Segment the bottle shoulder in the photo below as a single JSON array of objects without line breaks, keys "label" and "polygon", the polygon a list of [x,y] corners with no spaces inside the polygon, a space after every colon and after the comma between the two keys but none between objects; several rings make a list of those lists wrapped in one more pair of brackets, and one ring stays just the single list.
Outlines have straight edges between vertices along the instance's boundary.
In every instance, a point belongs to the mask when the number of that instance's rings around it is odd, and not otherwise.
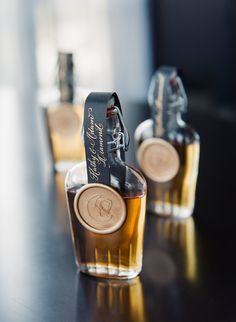
[{"label": "bottle shoulder", "polygon": [[87,174],[86,161],[82,161],[78,163],[68,171],[65,180],[65,187],[66,189],[70,189],[74,187],[79,185],[83,185],[87,183],[88,181]]},{"label": "bottle shoulder", "polygon": [[[114,167],[111,168],[110,186],[117,190],[121,195],[125,197],[140,196],[146,194],[146,181],[142,174],[136,169],[122,162],[120,163],[116,163]],[[87,171],[86,161],[82,161],[75,166],[70,170],[68,172],[66,176],[65,182],[65,186],[66,190],[74,189],[78,189],[84,185],[88,184],[88,180]]]},{"label": "bottle shoulder", "polygon": [[53,102],[47,106],[45,108],[48,113],[53,113],[58,111],[59,110],[71,110],[78,111],[83,110],[83,106],[80,104],[73,103],[67,102],[63,102],[57,101],[59,102]]},{"label": "bottle shoulder", "polygon": [[[119,190],[120,190],[125,197],[136,197],[146,195],[147,190],[147,186],[146,181],[143,175],[136,168],[126,165],[125,164],[126,169],[126,173],[124,182],[120,182]],[[113,177],[114,182],[117,181],[117,178]],[[111,183],[113,187],[112,179]]]},{"label": "bottle shoulder", "polygon": [[[200,137],[198,133],[193,129],[193,127],[183,121],[175,127],[174,127],[167,132],[164,138],[166,140],[177,143],[189,144],[193,143],[197,143],[200,141]],[[153,119],[149,119],[139,124],[135,131],[135,140],[137,144],[140,144],[147,139],[155,137],[153,135]]]},{"label": "bottle shoulder", "polygon": [[180,144],[186,144],[200,143],[200,137],[198,133],[194,130],[192,126],[183,122],[183,125],[178,126],[180,127],[175,128],[168,133],[168,139],[172,142]]},{"label": "bottle shoulder", "polygon": [[135,131],[134,136],[136,142],[139,143],[140,141],[144,141],[146,139],[153,137],[153,120],[151,119],[147,119],[138,125]]}]

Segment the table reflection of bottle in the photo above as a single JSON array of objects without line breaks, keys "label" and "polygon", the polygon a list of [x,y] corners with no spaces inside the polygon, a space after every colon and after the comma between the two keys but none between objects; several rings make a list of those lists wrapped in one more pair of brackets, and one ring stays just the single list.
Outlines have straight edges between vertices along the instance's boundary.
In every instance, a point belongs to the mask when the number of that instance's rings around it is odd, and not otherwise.
[{"label": "table reflection of bottle", "polygon": [[[92,322],[121,321],[126,321],[145,322],[146,320],[142,284],[139,277],[131,280],[118,280],[96,279],[84,276],[81,274],[77,274],[77,309],[81,308],[81,305],[85,306],[89,316],[84,317],[84,322],[88,321]],[[77,317],[79,320],[79,313]]]},{"label": "table reflection of bottle", "polygon": [[[195,233],[194,220],[190,218],[183,220],[175,220],[158,218],[153,224],[156,224],[155,236],[147,237],[153,239],[152,248],[148,249],[145,255],[145,268],[148,272],[149,277],[159,284],[167,286],[168,285],[182,277],[190,282],[194,282],[197,278],[197,260],[196,256]],[[154,273],[153,267],[157,267]]]},{"label": "table reflection of bottle", "polygon": [[167,244],[172,244],[178,251],[178,261],[177,266],[181,267],[183,275],[190,281],[194,281],[197,276],[196,249],[195,242],[195,231],[194,222],[192,218],[187,218],[189,219],[179,221],[169,220],[157,220],[157,230],[160,240],[165,240]]},{"label": "table reflection of bottle", "polygon": [[184,220],[167,220],[163,218],[158,218],[154,216],[150,216],[147,222],[147,228],[149,233],[145,235],[145,242],[149,247],[145,248],[144,257],[143,274],[145,278],[145,289],[152,289],[152,292],[145,292],[145,300],[148,304],[150,308],[148,314],[152,317],[152,321],[186,321],[191,319],[186,319],[186,306],[190,305],[195,307],[196,303],[193,300],[196,294],[199,291],[198,264],[196,253],[194,220],[190,217]]}]

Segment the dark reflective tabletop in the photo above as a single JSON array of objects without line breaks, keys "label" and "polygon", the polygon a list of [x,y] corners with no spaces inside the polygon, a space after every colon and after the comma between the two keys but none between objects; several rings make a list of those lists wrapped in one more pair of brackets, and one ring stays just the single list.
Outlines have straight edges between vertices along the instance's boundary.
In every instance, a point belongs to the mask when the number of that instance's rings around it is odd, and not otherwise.
[{"label": "dark reflective tabletop", "polygon": [[[26,108],[22,114],[14,105],[25,103],[8,97],[8,113],[1,112],[1,131],[6,131],[4,137],[1,132],[1,170],[0,227],[0,321],[6,322],[17,321],[31,322],[54,321],[71,322],[76,321],[87,322],[122,321],[195,322],[222,321],[231,322],[236,321],[235,290],[236,269],[235,260],[235,198],[236,156],[234,142],[236,135],[236,119],[234,115],[199,111],[190,113],[189,120],[200,134],[202,142],[201,151],[200,174],[198,184],[196,209],[193,217],[183,221],[164,220],[148,214],[146,220],[143,271],[138,278],[128,281],[96,279],[77,273],[74,261],[64,191],[64,178],[61,174],[54,176],[46,166],[42,156],[43,146],[43,129],[41,136],[35,134],[36,121],[28,116],[30,110]],[[131,132],[140,119],[136,118],[130,126]],[[130,113],[135,113],[134,107]]]}]

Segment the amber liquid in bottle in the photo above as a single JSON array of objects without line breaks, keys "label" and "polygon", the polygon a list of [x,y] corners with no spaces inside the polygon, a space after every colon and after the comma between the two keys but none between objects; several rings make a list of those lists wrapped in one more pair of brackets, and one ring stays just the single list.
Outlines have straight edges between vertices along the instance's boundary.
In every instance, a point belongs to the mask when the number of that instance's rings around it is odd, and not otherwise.
[{"label": "amber liquid in bottle", "polygon": [[[196,186],[198,173],[198,169],[200,149],[200,143],[198,134],[190,127],[186,125],[182,120],[180,126],[176,126],[173,131],[169,133],[168,142],[174,147],[178,154],[179,162],[179,167],[177,173],[172,179],[165,182],[157,182],[153,180],[147,175],[145,175],[148,187],[147,202],[147,209],[152,212],[159,215],[183,218],[188,217],[192,214],[194,207]],[[137,148],[147,139],[153,137],[153,121],[149,119],[140,124],[136,130],[135,136]],[[153,157],[155,163],[155,154]]]},{"label": "amber liquid in bottle", "polygon": [[148,205],[148,209],[162,215],[167,215],[175,216],[188,217],[192,213],[195,200],[195,194],[198,171],[199,151],[200,147],[198,142],[190,144],[178,144],[173,145],[176,149],[180,157],[180,167],[177,175],[171,180],[167,182],[163,183],[157,183],[148,178],[146,178],[149,189],[148,190],[148,196],[149,200]]},{"label": "amber liquid in bottle", "polygon": [[73,188],[67,192],[68,202],[69,203],[74,240],[74,245],[76,257],[78,264],[82,270],[89,270],[90,274],[96,275],[98,271],[98,276],[105,276],[109,274],[116,276],[122,276],[123,272],[129,271],[134,273],[139,270],[142,260],[143,236],[143,230],[145,215],[145,210],[146,196],[143,195],[131,197],[122,196],[125,202],[126,208],[126,219],[122,227],[117,231],[110,234],[98,234],[85,229],[77,219],[74,209],[74,200],[77,189]]},{"label": "amber liquid in bottle", "polygon": [[46,115],[49,137],[50,135],[50,143],[52,154],[53,161],[55,166],[55,170],[59,172],[65,172],[79,161],[85,159],[85,155],[83,142],[81,136],[81,128],[83,121],[83,107],[80,105],[75,105],[68,103],[61,103],[60,105],[56,106],[49,107],[46,111]]}]

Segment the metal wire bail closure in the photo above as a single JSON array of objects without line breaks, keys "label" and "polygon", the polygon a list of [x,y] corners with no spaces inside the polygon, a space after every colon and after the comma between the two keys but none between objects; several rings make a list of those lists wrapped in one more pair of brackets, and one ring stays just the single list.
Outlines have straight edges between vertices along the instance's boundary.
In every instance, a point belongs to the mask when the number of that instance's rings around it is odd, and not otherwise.
[{"label": "metal wire bail closure", "polygon": [[[113,106],[116,111],[121,124],[121,129],[117,132],[112,134],[113,141],[111,141],[107,142],[109,151],[110,152],[117,151],[115,150],[122,149],[123,151],[127,151],[129,146],[130,138],[128,131],[123,120],[123,118],[120,110],[117,106]],[[123,128],[124,134],[122,131]]]}]

